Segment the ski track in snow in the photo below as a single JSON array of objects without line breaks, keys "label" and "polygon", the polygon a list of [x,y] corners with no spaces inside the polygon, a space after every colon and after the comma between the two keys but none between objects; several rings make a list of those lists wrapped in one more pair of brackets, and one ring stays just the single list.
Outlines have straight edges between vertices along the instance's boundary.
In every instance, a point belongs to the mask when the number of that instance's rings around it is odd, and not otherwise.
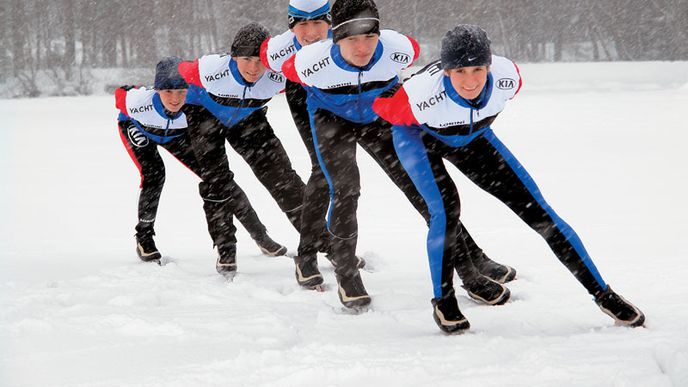
[{"label": "ski track in snow", "polygon": [[[216,273],[195,177],[164,151],[167,177],[156,224],[157,245],[165,255],[165,266],[138,262],[134,250],[138,174],[118,138],[113,97],[50,98],[30,100],[0,100],[4,123],[0,135],[0,276],[0,386],[353,386],[651,386],[688,386],[687,225],[688,172],[684,150],[688,132],[683,114],[688,103],[686,63],[680,63],[677,79],[666,77],[667,63],[522,65],[525,86],[492,127],[533,176],[550,204],[578,232],[606,281],[647,314],[646,330],[615,327],[536,235],[502,205],[453,171],[462,196],[463,217],[471,233],[492,258],[516,267],[519,279],[509,285],[513,298],[506,306],[488,307],[471,302],[456,280],[460,307],[473,326],[468,333],[456,337],[441,334],[432,320],[430,300],[432,295],[424,243],[426,231],[423,221],[363,151],[359,152],[362,186],[359,251],[370,263],[362,278],[374,300],[370,311],[356,315],[345,311],[336,297],[332,267],[323,257],[319,262],[328,287],[323,294],[298,288],[291,259],[264,257],[239,225],[239,274],[229,283]],[[273,237],[295,251],[298,236],[242,160],[229,149],[230,165]],[[309,159],[292,123],[283,95],[273,99],[268,116],[300,175],[307,180]]]}]

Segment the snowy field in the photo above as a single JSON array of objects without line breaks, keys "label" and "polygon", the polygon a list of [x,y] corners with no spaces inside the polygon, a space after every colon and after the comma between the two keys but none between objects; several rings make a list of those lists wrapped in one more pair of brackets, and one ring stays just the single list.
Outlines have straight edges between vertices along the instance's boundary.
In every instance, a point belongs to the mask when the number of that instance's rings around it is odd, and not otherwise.
[{"label": "snowy field", "polygon": [[[540,239],[503,205],[455,173],[462,197],[465,223],[489,256],[518,269],[518,279],[509,285],[513,300],[500,307],[477,305],[458,289],[460,307],[472,324],[470,332],[456,337],[442,334],[432,320],[430,300],[432,294],[424,243],[427,230],[424,223],[376,165],[361,151],[360,252],[368,259],[369,269],[361,275],[373,300],[370,311],[356,316],[345,312],[337,299],[333,269],[323,257],[319,264],[329,288],[323,293],[302,290],[295,282],[291,259],[262,257],[246,232],[239,226],[239,273],[232,284],[218,276],[194,176],[164,152],[168,176],[157,219],[157,243],[167,264],[161,267],[140,262],[133,251],[139,175],[117,136],[113,98],[104,96],[0,101],[0,306],[0,386],[599,386],[688,386],[688,170],[686,161],[688,90],[688,63],[523,64],[524,88],[492,127],[532,174],[552,207],[578,231],[607,283],[646,312],[646,329],[616,328]],[[244,188],[273,237],[295,250],[298,236],[245,164],[231,149],[228,154],[239,184]],[[291,121],[283,95],[272,100],[269,117],[303,179],[307,179],[308,157]]]}]

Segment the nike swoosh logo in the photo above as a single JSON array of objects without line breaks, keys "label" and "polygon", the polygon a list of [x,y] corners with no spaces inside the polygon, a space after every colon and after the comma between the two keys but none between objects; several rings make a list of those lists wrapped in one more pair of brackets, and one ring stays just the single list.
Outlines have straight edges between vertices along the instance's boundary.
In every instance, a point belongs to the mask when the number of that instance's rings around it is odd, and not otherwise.
[{"label": "nike swoosh logo", "polygon": [[477,57],[471,57],[473,58],[468,58],[469,63],[470,61],[474,61]]}]

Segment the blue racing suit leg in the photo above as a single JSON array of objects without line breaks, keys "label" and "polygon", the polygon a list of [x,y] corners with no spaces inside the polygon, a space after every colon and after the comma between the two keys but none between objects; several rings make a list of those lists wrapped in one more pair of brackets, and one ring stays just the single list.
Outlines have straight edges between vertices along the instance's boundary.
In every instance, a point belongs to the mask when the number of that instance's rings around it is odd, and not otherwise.
[{"label": "blue racing suit leg", "polygon": [[423,142],[421,130],[413,127],[399,126],[393,126],[393,137],[395,149],[400,160],[426,204],[430,215],[427,243],[428,256],[434,295],[435,298],[441,298],[449,293],[453,288],[454,250],[456,246],[456,233],[459,226],[460,204],[458,192],[440,157],[429,155]]}]

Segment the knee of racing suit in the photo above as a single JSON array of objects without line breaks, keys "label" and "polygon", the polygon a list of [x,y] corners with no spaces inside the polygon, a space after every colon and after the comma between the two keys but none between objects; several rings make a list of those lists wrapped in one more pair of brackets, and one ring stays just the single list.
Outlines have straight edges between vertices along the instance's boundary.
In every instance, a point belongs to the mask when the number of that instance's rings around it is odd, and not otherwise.
[{"label": "knee of racing suit", "polygon": [[360,177],[357,170],[353,170],[344,178],[338,178],[332,182],[333,187],[330,187],[335,198],[335,200],[347,201],[357,201],[360,195]]},{"label": "knee of racing suit", "polygon": [[223,180],[212,182],[214,183],[208,183],[203,181],[199,183],[199,193],[203,200],[207,202],[223,202],[227,201],[231,198],[232,192],[230,181],[223,179]]},{"label": "knee of racing suit", "polygon": [[154,163],[151,165],[142,165],[140,174],[141,176],[141,181],[140,185],[142,189],[149,190],[161,190],[164,184],[166,174],[165,169],[163,164]]}]

